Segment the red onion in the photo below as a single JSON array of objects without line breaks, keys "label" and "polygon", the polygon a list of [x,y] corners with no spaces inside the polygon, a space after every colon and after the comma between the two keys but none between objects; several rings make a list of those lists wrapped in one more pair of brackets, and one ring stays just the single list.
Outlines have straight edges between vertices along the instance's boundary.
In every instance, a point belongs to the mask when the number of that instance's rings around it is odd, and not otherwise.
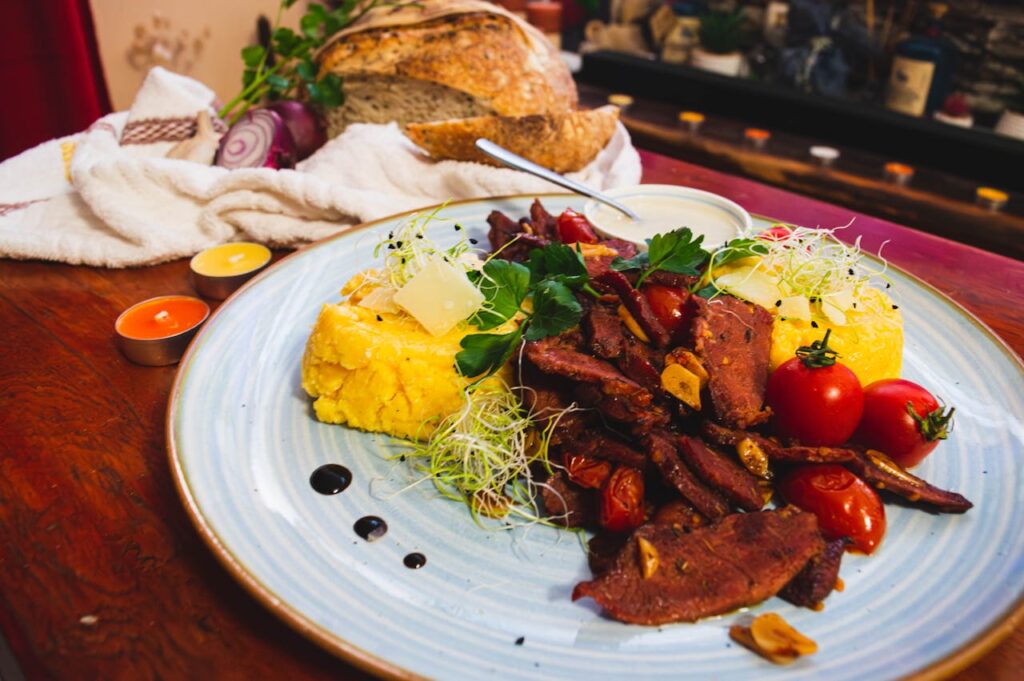
[{"label": "red onion", "polygon": [[266,107],[280,115],[295,141],[298,161],[304,160],[327,142],[327,136],[322,120],[311,106],[303,102],[292,100],[282,100],[271,104]]},{"label": "red onion", "polygon": [[216,165],[230,169],[266,167],[275,169],[292,168],[296,161],[295,143],[287,127],[280,116],[275,112],[264,109],[254,109],[247,112],[230,128],[221,141],[216,158]]}]

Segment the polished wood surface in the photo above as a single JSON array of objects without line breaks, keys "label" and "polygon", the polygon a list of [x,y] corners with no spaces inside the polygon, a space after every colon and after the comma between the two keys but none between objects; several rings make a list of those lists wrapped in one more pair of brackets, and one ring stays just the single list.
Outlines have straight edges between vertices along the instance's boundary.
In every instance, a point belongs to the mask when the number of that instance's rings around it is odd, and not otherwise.
[{"label": "polished wood surface", "polygon": [[[130,364],[114,347],[113,320],[130,304],[159,294],[189,293],[187,260],[147,268],[109,270],[36,262],[0,261],[0,546],[0,628],[28,679],[316,679],[369,677],[304,640],[248,596],[219,565],[194,530],[174,490],[164,446],[164,409],[176,368],[148,368]],[[995,330],[1020,355],[1024,350],[1024,263],[954,243],[765,186],[649,153],[642,153],[646,182],[685,184],[725,194],[754,212],[799,224],[833,226],[855,221],[845,234],[863,236],[863,245],[871,251],[887,240],[884,256],[953,297]],[[1024,666],[1024,632],[1018,631],[978,663],[954,677],[961,681],[1015,680]]]}]

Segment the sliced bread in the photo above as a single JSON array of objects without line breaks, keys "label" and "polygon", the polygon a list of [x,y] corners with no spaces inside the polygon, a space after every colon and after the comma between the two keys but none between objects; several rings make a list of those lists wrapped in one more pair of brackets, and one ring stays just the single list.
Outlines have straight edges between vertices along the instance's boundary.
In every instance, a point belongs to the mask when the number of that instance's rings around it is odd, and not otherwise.
[{"label": "sliced bread", "polygon": [[535,163],[560,173],[577,171],[589,164],[607,144],[615,130],[619,109],[614,106],[605,106],[598,109],[552,114],[520,116],[485,116],[452,120],[409,124],[406,128],[406,135],[434,158],[481,162],[492,165],[500,165],[475,148],[477,138],[485,138]]}]

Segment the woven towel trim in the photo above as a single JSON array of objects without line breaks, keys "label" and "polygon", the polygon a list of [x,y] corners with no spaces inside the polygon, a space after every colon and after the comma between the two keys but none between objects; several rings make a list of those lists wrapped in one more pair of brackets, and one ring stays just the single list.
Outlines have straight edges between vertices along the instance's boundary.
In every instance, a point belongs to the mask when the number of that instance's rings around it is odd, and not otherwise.
[{"label": "woven towel trim", "polygon": [[[120,142],[121,146],[133,144],[150,144],[160,142],[168,142],[181,141],[193,137],[197,129],[196,117],[186,117],[172,118],[153,118],[141,119],[127,123],[122,133]],[[212,124],[215,131],[222,134],[227,131],[227,126],[220,118],[212,117]]]},{"label": "woven towel trim", "polygon": [[11,212],[25,208],[36,203],[40,203],[48,199],[36,199],[38,200],[33,200],[21,202],[4,204],[0,202],[0,218]]}]

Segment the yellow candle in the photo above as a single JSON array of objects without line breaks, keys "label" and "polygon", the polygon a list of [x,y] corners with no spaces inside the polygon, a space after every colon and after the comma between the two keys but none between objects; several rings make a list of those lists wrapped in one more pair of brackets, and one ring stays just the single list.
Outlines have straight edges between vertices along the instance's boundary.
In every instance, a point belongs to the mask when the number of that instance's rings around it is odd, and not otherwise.
[{"label": "yellow candle", "polygon": [[237,242],[212,247],[201,252],[193,257],[190,264],[192,282],[197,291],[205,297],[215,299],[224,299],[268,264],[271,258],[271,251],[266,247],[258,243]]},{"label": "yellow candle", "polygon": [[268,248],[260,244],[254,243],[239,242],[220,245],[205,250],[194,256],[191,262],[191,268],[198,274],[213,277],[228,277],[249,273],[261,268],[268,263],[272,255]]}]

